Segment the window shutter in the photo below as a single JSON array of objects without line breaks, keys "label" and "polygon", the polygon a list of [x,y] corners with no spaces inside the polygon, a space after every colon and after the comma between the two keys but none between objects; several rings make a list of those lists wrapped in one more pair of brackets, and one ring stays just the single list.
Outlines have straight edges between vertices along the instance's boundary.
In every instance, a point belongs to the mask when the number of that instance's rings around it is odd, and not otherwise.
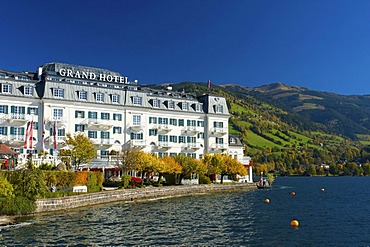
[{"label": "window shutter", "polygon": [[75,118],[79,117],[78,116],[78,111],[75,111]]},{"label": "window shutter", "polygon": [[11,107],[11,113],[14,113],[14,108],[16,107],[12,106]]},{"label": "window shutter", "polygon": [[84,117],[85,119],[85,112],[83,110],[81,115],[83,119]]},{"label": "window shutter", "polygon": [[8,135],[7,134],[8,127],[4,127],[4,135]]},{"label": "window shutter", "polygon": [[39,115],[38,114],[39,109],[37,107],[35,110],[35,115]]},{"label": "window shutter", "polygon": [[25,107],[21,107],[21,114],[25,114]]},{"label": "window shutter", "polygon": [[22,131],[20,131],[22,136],[23,135],[25,134],[25,130],[23,126],[20,130]]},{"label": "window shutter", "polygon": [[10,135],[14,135],[14,127],[10,127]]}]

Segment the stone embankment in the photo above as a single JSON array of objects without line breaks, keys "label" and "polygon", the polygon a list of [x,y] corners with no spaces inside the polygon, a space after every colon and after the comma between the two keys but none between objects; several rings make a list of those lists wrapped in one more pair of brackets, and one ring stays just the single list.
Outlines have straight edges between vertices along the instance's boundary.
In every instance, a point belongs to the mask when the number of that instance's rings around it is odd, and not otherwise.
[{"label": "stone embankment", "polygon": [[130,189],[106,191],[95,193],[90,193],[73,196],[58,198],[39,199],[36,201],[37,209],[35,213],[39,213],[56,211],[65,210],[73,208],[82,207],[99,204],[116,202],[121,201],[132,201],[143,200],[153,198],[159,198],[174,197],[195,194],[201,194],[213,192],[231,191],[240,190],[251,190],[256,189],[255,183],[240,183],[238,184],[222,184],[200,185],[187,185],[175,186],[153,187]]}]

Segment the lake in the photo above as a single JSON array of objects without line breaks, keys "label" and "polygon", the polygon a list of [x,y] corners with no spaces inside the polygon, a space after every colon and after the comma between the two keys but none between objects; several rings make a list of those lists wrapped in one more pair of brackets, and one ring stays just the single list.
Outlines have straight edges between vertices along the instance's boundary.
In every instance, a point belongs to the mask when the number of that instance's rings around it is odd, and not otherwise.
[{"label": "lake", "polygon": [[[0,246],[160,246],[309,246],[370,246],[370,177],[280,177],[275,180],[272,190],[262,190],[220,193],[173,198],[140,202],[120,203],[90,207],[63,213],[22,217],[16,225],[0,227]],[[299,221],[299,227],[293,227],[289,224],[294,219]],[[271,203],[264,203],[268,197]],[[296,194],[292,195],[293,190]]]}]

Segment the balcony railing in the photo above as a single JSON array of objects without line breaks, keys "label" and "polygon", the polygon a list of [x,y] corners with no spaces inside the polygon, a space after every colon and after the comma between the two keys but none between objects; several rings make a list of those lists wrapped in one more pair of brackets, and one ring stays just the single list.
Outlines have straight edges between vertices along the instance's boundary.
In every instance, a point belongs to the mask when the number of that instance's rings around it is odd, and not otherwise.
[{"label": "balcony railing", "polygon": [[23,125],[27,122],[26,115],[24,114],[20,114],[12,113],[8,115],[8,120],[10,124],[15,125]]},{"label": "balcony railing", "polygon": [[109,130],[113,125],[110,120],[102,119],[92,118],[88,118],[83,121],[82,124],[86,124],[86,129],[93,130]]}]

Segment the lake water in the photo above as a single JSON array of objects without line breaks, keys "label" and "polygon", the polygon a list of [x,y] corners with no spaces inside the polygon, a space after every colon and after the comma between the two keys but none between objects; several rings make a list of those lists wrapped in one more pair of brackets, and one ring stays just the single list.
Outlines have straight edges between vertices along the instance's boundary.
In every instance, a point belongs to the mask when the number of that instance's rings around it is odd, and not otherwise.
[{"label": "lake water", "polygon": [[[0,227],[0,246],[150,246],[342,246],[370,246],[370,177],[280,177],[275,180],[274,189],[237,192],[220,193],[129,203],[120,203],[90,207],[63,213],[23,217],[17,225]],[[299,221],[299,227],[291,227],[290,222],[294,219]],[[267,197],[271,203],[264,202]],[[297,195],[290,195],[293,190]]]}]

